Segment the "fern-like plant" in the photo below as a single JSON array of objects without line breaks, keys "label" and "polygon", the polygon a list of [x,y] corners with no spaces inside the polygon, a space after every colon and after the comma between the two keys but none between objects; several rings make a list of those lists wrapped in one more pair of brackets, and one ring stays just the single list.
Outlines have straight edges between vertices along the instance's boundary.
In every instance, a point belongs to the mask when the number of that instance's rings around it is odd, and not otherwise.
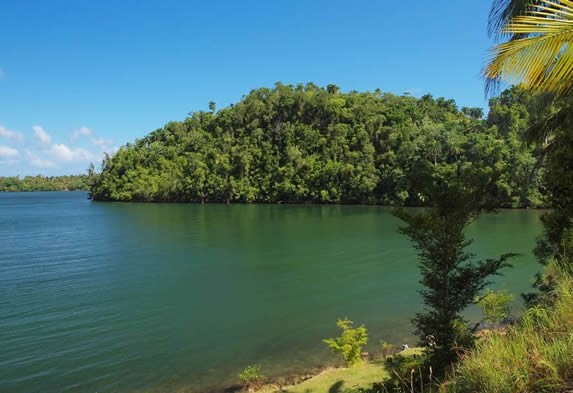
[{"label": "fern-like plant", "polygon": [[346,366],[350,367],[360,365],[362,362],[361,354],[362,346],[368,342],[367,330],[364,325],[353,329],[353,321],[346,318],[337,320],[337,327],[342,330],[340,337],[334,338],[330,338],[323,340],[333,352],[341,354]]},{"label": "fern-like plant", "polygon": [[239,379],[243,383],[245,390],[251,389],[256,390],[261,389],[264,377],[262,374],[260,365],[249,365],[238,374]]}]

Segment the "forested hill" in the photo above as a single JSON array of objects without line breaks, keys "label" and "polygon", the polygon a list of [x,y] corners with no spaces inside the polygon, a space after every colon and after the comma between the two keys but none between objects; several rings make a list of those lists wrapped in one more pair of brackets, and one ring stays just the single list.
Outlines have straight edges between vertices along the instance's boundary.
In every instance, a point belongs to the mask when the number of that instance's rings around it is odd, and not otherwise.
[{"label": "forested hill", "polygon": [[195,112],[183,121],[175,121],[122,148],[104,161],[102,171],[91,190],[94,200],[198,202],[266,202],[361,203],[417,206],[423,204],[422,198],[412,191],[413,169],[423,165],[435,169],[455,165],[478,165],[502,172],[494,191],[502,206],[515,207],[543,206],[544,202],[535,152],[522,144],[520,135],[531,117],[530,108],[533,97],[516,88],[491,101],[486,121],[480,108],[458,108],[453,100],[426,95],[420,98],[383,93],[379,91],[342,93],[334,84],[323,88],[312,84],[291,86],[277,83],[274,88],[254,89],[238,103],[218,111],[211,102],[208,111]]}]

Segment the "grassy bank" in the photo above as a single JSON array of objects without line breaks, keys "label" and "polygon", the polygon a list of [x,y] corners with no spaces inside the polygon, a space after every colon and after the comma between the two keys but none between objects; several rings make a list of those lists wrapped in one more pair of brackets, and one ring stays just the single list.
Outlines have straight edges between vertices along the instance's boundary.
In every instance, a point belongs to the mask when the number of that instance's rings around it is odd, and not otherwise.
[{"label": "grassy bank", "polygon": [[[550,264],[545,273],[546,279],[554,283],[554,288],[537,306],[527,309],[521,316],[517,324],[495,331],[490,331],[478,340],[476,348],[465,355],[445,380],[434,385],[421,387],[427,392],[454,393],[533,393],[539,392],[552,393],[573,392],[573,277]],[[365,391],[381,392],[381,385],[374,385],[390,377],[391,364],[381,361],[372,361],[360,367],[328,369],[308,380],[296,385],[288,386],[266,385],[261,393],[287,392],[292,393],[329,393]],[[391,391],[418,392],[419,387],[408,385]],[[406,359],[421,353],[421,349],[411,349],[402,353]],[[411,359],[414,363],[419,362],[419,359]]]},{"label": "grassy bank", "polygon": [[524,312],[518,325],[480,340],[476,349],[459,364],[450,380],[442,386],[442,390],[448,393],[473,393],[550,392],[568,392],[573,390],[573,280],[571,276],[550,265],[545,275],[556,283],[555,290],[549,295],[550,299],[543,304],[531,308]]},{"label": "grassy bank", "polygon": [[[279,392],[298,393],[336,393],[350,390],[365,389],[369,389],[375,383],[377,383],[389,377],[389,372],[385,360],[377,360],[368,362],[360,366],[349,368],[328,368],[317,375],[305,381],[295,385],[285,386],[280,386],[273,384],[266,385],[258,392],[263,393],[275,393]],[[423,350],[419,348],[411,348],[399,353],[405,357],[418,356]]]}]

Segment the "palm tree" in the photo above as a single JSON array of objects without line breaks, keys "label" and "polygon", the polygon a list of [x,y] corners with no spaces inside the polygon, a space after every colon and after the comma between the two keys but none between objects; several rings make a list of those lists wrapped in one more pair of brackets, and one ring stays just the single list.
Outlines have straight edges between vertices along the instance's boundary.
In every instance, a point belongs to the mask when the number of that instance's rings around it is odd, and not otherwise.
[{"label": "palm tree", "polygon": [[[540,3],[540,0],[494,0],[490,11],[488,27],[489,35],[495,36],[499,34],[503,26],[509,22],[513,17],[520,16],[526,13],[528,7]],[[514,39],[518,37],[518,35],[514,35],[510,38]]]},{"label": "palm tree", "polygon": [[[487,89],[495,88],[501,81],[512,83],[522,83],[525,87],[567,96],[573,89],[573,0],[495,0],[490,17],[490,29],[500,25],[499,36],[510,36],[509,40],[493,48],[491,58],[484,71],[484,75],[488,81]],[[501,7],[505,4],[506,8]]]},{"label": "palm tree", "polygon": [[557,111],[548,111],[546,116],[528,128],[527,132],[529,141],[541,146],[546,165],[544,177],[555,210],[544,215],[545,233],[536,248],[536,255],[543,261],[552,256],[567,264],[569,260],[565,258],[564,237],[573,226],[573,177],[569,168],[573,167],[573,135],[571,131],[573,124],[573,0],[494,0],[494,6],[490,15],[490,30],[497,30],[500,37],[510,37],[507,41],[496,46],[492,51],[492,56],[484,71],[484,75],[487,79],[486,90],[497,87],[500,82],[521,83],[524,87],[536,90],[548,97],[548,102],[557,99]]}]

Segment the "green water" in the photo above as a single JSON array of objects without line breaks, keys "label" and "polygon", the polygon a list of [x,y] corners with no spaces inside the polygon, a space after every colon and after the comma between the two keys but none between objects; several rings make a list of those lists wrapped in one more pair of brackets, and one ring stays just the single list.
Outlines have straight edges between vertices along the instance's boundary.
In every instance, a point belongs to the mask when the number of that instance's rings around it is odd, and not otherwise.
[{"label": "green water", "polygon": [[[125,392],[200,391],[222,387],[234,382],[236,373],[249,363],[260,363],[268,376],[322,365],[334,359],[320,339],[336,334],[335,321],[345,315],[368,326],[372,342],[414,343],[409,320],[420,308],[415,254],[406,239],[396,233],[397,222],[387,209],[378,207],[243,205],[182,205],[99,203],[88,201],[84,193],[0,193],[0,392]],[[471,249],[483,258],[516,251],[524,255],[514,260],[515,267],[498,280],[496,285],[517,292],[527,291],[538,268],[530,252],[541,230],[540,211],[512,211],[484,216],[468,230],[476,240]],[[476,317],[476,310],[468,310],[468,317]]]}]

